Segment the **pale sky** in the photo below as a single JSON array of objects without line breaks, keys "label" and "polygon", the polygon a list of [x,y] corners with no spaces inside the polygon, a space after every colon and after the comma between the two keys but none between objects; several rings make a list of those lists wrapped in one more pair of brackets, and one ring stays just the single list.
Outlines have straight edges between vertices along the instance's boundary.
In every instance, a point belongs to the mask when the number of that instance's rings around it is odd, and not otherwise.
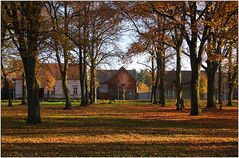
[{"label": "pale sky", "polygon": [[[139,55],[131,59],[132,62],[127,64],[124,64],[119,61],[113,60],[112,61],[113,66],[112,67],[106,66],[104,66],[108,69],[118,69],[122,66],[129,70],[133,69],[137,69],[135,70],[140,71],[140,69],[146,69],[147,67],[141,64],[136,63],[138,62],[146,64],[150,64],[149,65],[152,63],[147,63],[147,55]],[[124,34],[119,42],[118,41],[119,47],[122,51],[127,52],[127,47],[134,41],[134,37],[128,33]],[[184,55],[183,54],[182,61],[182,70],[191,70],[190,67],[190,62],[189,58]],[[169,65],[169,67],[165,70],[172,70],[173,68],[176,69],[175,66],[176,65]],[[176,59],[175,62],[176,64]]]}]

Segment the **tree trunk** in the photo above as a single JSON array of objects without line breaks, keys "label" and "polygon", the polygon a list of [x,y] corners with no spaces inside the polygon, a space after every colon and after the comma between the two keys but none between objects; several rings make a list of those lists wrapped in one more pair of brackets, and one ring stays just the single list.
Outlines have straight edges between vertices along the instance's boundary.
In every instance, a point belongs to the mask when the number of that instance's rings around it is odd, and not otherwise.
[{"label": "tree trunk", "polygon": [[25,76],[23,72],[22,78],[23,76],[22,81],[22,98],[21,105],[26,105],[27,104],[26,97],[26,91],[25,80]]},{"label": "tree trunk", "polygon": [[28,112],[27,123],[41,123],[40,111],[39,98],[39,86],[36,80],[35,72],[36,62],[36,58],[32,57],[22,57],[26,78],[28,101]]},{"label": "tree trunk", "polygon": [[7,78],[7,74],[6,73],[3,65],[2,58],[1,59],[1,68],[4,79],[6,86],[7,92],[8,102],[8,106],[11,107],[12,107],[12,101],[10,88],[10,84]]},{"label": "tree trunk", "polygon": [[65,97],[65,105],[64,109],[71,109],[71,102],[70,93],[67,83],[67,75],[65,71],[62,75],[63,75],[62,78],[62,85]]},{"label": "tree trunk", "polygon": [[232,58],[232,46],[231,46],[228,51],[229,51],[228,62],[228,101],[227,106],[232,106],[233,94],[234,85],[233,82],[234,82],[232,73],[233,73]]},{"label": "tree trunk", "polygon": [[[156,96],[155,81],[155,75],[154,60],[154,55],[152,52],[152,59],[151,57],[152,61],[151,62],[152,66],[151,79],[152,77],[151,81],[152,81],[151,91],[151,95],[150,102],[152,103],[154,99]],[[155,103],[157,102],[156,100]]]},{"label": "tree trunk", "polygon": [[86,106],[86,101],[84,100],[86,100],[85,85],[84,77],[83,68],[83,59],[82,52],[82,48],[83,47],[79,46],[79,69],[80,73],[79,71],[80,76],[80,80],[81,94],[81,102],[80,106]]},{"label": "tree trunk", "polygon": [[91,60],[90,76],[90,103],[93,104],[96,102],[96,96],[95,91],[96,93],[95,84],[95,65],[93,60]]},{"label": "tree trunk", "polygon": [[159,64],[161,65],[159,65],[160,71],[160,84],[159,88],[160,96],[159,104],[161,104],[161,106],[165,106],[166,105],[165,90],[165,57],[164,52],[160,52]]},{"label": "tree trunk", "polygon": [[227,106],[232,106],[233,104],[232,105],[233,95],[233,90],[234,88],[233,83],[229,83],[228,86],[228,101]]},{"label": "tree trunk", "polygon": [[151,94],[151,102],[155,104],[157,103],[157,94],[155,85],[152,85]]},{"label": "tree trunk", "polygon": [[206,68],[207,78],[207,106],[205,107],[210,108],[216,108],[216,104],[215,91],[215,77],[218,65],[215,61],[208,61],[207,64],[207,70]]},{"label": "tree trunk", "polygon": [[222,76],[221,63],[222,65],[221,61],[219,64],[218,75],[218,102],[221,106],[222,102],[222,78],[223,80]]},{"label": "tree trunk", "polygon": [[200,79],[200,66],[197,64],[196,64],[194,60],[191,60],[192,73],[191,84],[191,111],[190,115],[201,115],[202,113],[200,105],[200,95],[199,91]]},{"label": "tree trunk", "polygon": [[6,87],[7,91],[8,101],[8,106],[10,107],[14,106],[12,104],[12,99],[11,95],[10,84],[8,80],[7,79],[6,77],[5,79]]},{"label": "tree trunk", "polygon": [[182,41],[181,44],[178,46],[176,50],[177,54],[177,59],[176,66],[177,64],[176,68],[177,66],[176,73],[176,87],[177,95],[176,110],[182,110],[183,108],[182,90],[182,86],[181,79],[182,81],[181,72],[181,59],[182,49],[181,47]]},{"label": "tree trunk", "polygon": [[160,63],[159,59],[160,61],[160,56],[158,50],[156,53],[156,61],[157,65],[155,66],[157,66],[156,73],[156,77],[153,89],[154,89],[154,98],[153,103],[156,104],[157,104],[157,89],[159,86],[160,71],[160,65],[159,67]]},{"label": "tree trunk", "polygon": [[83,58],[84,60],[84,70],[83,68],[84,74],[84,78],[85,92],[85,105],[88,105],[89,103],[89,96],[88,89],[87,74],[87,63],[86,65],[87,61],[86,60],[87,56],[87,52],[84,50]]}]

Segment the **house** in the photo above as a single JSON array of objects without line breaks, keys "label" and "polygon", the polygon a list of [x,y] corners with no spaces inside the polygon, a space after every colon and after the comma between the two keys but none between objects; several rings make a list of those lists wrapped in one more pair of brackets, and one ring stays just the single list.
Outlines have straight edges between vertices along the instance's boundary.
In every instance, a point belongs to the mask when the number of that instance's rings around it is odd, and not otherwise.
[{"label": "house", "polygon": [[[126,70],[123,66],[118,70],[96,70],[96,79],[100,84],[97,90],[97,95],[99,99],[136,99],[137,95],[136,86],[136,70]],[[38,82],[40,87],[40,91],[41,95],[45,98],[64,98],[63,87],[62,89],[61,73],[60,75],[58,64],[54,63],[52,64],[42,64],[37,68],[36,73]],[[79,99],[81,97],[80,93],[79,64],[69,64],[68,77],[68,85],[70,92],[71,98],[75,99]],[[22,76],[18,75],[15,79],[15,84],[14,86],[15,92],[14,98],[22,98]]]},{"label": "house", "polygon": [[136,70],[127,70],[123,67],[122,67],[118,70],[96,70],[96,79],[99,84],[98,88],[97,89],[97,98],[100,99],[127,99],[136,99],[137,97],[136,74]]},{"label": "house", "polygon": [[[149,100],[151,97],[151,88],[144,86],[144,90],[142,90],[142,86],[137,85],[136,70],[126,70],[123,66],[118,70],[96,70],[96,81],[98,82],[97,93],[97,99],[124,99],[122,100],[142,99]],[[65,98],[62,87],[61,75],[59,71],[58,64],[54,63],[49,64],[39,64],[36,71],[37,79],[39,83],[41,95],[45,98]],[[77,64],[69,64],[68,79],[68,85],[70,92],[71,98],[76,99],[80,99],[81,95],[80,94],[79,65]],[[165,74],[165,95],[167,99],[176,99],[176,71],[166,71]],[[191,71],[182,71],[182,90],[184,99],[190,99],[191,94],[190,90],[191,76]],[[12,79],[13,83],[11,90],[12,94],[12,98],[17,99],[22,97],[22,76],[23,75],[19,74]],[[226,75],[223,78],[224,81],[222,86],[223,100],[227,99],[228,91]],[[4,85],[2,82],[1,86],[2,90],[2,99],[6,99],[7,95],[5,93]],[[218,78],[216,74],[215,83],[215,94],[217,98],[218,87],[217,84]],[[234,99],[238,99],[238,91],[237,86],[234,91]],[[207,94],[201,95],[201,99],[206,99]],[[201,75],[206,75],[205,71],[201,71]]]},{"label": "house", "polygon": [[[59,69],[58,64],[54,63],[52,64],[41,64],[37,69],[36,73],[38,82],[39,82],[40,91],[44,98],[63,98],[65,97],[63,91],[62,85],[61,76]],[[68,77],[68,85],[70,92],[71,98],[76,99],[80,98],[80,91],[79,70],[79,65],[77,64],[69,64]],[[22,96],[22,76],[18,76],[15,80],[15,98],[21,98]]]},{"label": "house", "polygon": [[[166,80],[165,87],[165,97],[168,99],[176,99],[177,95],[176,90],[176,71],[172,70],[174,71],[166,71],[165,74],[165,82]],[[183,99],[190,99],[191,97],[191,71],[183,71],[181,72],[182,82],[182,95]],[[226,76],[223,76],[222,92],[222,96],[223,100],[226,100],[228,96],[228,88]],[[150,93],[138,93],[139,99],[150,99],[151,95]],[[218,97],[218,74],[216,74],[215,79],[215,95],[217,99]],[[234,94],[233,98],[236,99],[237,99],[238,94],[237,90],[237,86],[234,91]],[[201,99],[205,99],[207,98],[207,94],[205,92],[204,94],[200,94]],[[204,76],[206,79],[206,73],[205,71],[201,71],[201,76]],[[159,96],[159,93],[158,94]]]}]

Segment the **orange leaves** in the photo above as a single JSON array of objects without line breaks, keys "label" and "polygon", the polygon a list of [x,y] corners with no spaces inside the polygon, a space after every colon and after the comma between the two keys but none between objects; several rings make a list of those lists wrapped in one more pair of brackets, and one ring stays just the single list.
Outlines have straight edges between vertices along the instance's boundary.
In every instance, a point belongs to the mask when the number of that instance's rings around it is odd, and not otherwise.
[{"label": "orange leaves", "polygon": [[141,93],[146,93],[150,92],[150,91],[149,87],[145,84],[141,82],[137,84],[138,91],[136,92]]},{"label": "orange leaves", "polygon": [[203,74],[200,76],[200,89],[199,87],[200,94],[206,94],[207,92],[207,76]]},{"label": "orange leaves", "polygon": [[130,48],[128,50],[128,54],[133,54],[131,55],[136,54],[137,54],[145,52],[146,49],[145,48],[141,43],[134,43],[132,44],[131,44]]},{"label": "orange leaves", "polygon": [[[55,79],[51,73],[49,72],[51,71],[38,70],[41,72],[39,73],[37,73],[37,80],[40,87],[43,87],[47,89],[48,90],[53,90],[53,89],[55,85]],[[42,69],[41,67],[40,69]],[[44,71],[44,73],[42,72]]]},{"label": "orange leaves", "polygon": [[69,111],[61,110],[65,105],[42,105],[42,109],[43,123],[36,126],[32,126],[28,125],[22,120],[27,112],[27,107],[19,106],[15,106],[11,108],[2,107],[2,156],[67,156],[146,156],[206,156],[237,156],[237,107],[224,108],[224,110],[210,109],[212,110],[205,109],[202,116],[189,116],[189,109],[179,112],[175,110],[175,106],[173,105],[163,108],[156,105],[137,103],[122,102],[121,104],[104,104],[94,105],[87,107],[74,107]]}]

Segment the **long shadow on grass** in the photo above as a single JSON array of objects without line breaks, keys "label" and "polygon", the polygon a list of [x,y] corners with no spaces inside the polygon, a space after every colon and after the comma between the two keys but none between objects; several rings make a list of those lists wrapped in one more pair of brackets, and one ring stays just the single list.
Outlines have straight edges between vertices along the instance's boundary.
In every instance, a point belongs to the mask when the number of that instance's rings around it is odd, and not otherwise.
[{"label": "long shadow on grass", "polygon": [[[142,142],[138,143],[132,142],[127,142],[127,139],[125,142],[103,143],[90,143],[80,144],[58,143],[43,143],[39,144],[35,143],[12,143],[10,144],[6,143],[2,143],[2,156],[64,156],[99,156],[127,156],[188,156],[210,156],[214,157],[223,156],[237,156],[238,152],[237,150],[238,146],[237,142],[217,143],[196,143],[198,142],[190,143],[180,143],[150,142]],[[213,145],[213,151],[212,147]]]},{"label": "long shadow on grass", "polygon": [[[167,136],[179,134],[183,134],[187,135],[189,134],[210,136],[214,135],[218,136],[220,135],[225,137],[226,136],[237,135],[237,122],[234,120],[226,120],[231,123],[225,124],[225,119],[218,119],[218,118],[207,120],[209,119],[187,120],[145,120],[129,119],[121,118],[99,117],[70,118],[60,118],[44,119],[42,124],[34,125],[26,125],[25,120],[21,120],[17,117],[6,117],[2,116],[2,135],[25,135],[34,134],[38,135],[47,134],[56,134],[79,135],[94,135],[117,134],[129,134],[129,133],[146,135],[149,134],[167,135]],[[222,132],[221,129],[225,129]],[[14,132],[12,131],[17,130]]]}]

